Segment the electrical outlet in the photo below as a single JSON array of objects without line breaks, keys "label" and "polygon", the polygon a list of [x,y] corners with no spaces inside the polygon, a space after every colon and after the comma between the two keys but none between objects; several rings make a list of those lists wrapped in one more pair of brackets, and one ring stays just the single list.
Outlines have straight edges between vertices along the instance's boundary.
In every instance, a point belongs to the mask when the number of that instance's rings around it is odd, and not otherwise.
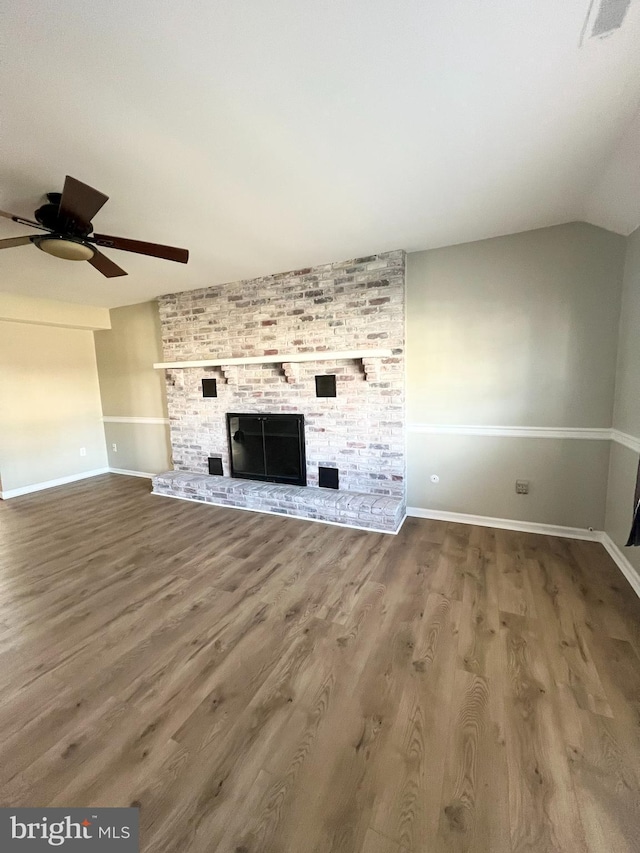
[{"label": "electrical outlet", "polygon": [[81,457],[85,457],[86,455],[86,449],[85,447],[81,447],[79,452]]},{"label": "electrical outlet", "polygon": [[113,452],[117,452],[117,445],[116,443],[112,443],[112,450]]},{"label": "electrical outlet", "polygon": [[516,480],[515,488],[516,494],[529,494],[529,481],[525,480]]}]

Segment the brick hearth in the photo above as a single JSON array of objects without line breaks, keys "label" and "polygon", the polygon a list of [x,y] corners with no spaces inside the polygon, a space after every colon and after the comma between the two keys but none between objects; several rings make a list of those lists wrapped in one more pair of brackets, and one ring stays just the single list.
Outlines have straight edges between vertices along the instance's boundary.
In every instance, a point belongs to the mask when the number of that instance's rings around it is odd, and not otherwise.
[{"label": "brick hearth", "polygon": [[263,511],[295,517],[313,519],[393,533],[399,529],[404,516],[404,508],[402,499],[311,487],[301,487],[174,471],[158,475],[153,478],[153,490],[155,494],[199,501],[215,505]]}]

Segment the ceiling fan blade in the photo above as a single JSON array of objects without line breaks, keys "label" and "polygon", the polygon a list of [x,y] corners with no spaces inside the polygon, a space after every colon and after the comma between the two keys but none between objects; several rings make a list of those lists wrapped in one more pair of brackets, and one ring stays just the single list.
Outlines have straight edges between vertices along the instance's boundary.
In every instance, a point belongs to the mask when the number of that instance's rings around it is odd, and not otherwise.
[{"label": "ceiling fan blade", "polygon": [[0,210],[0,217],[6,218],[11,220],[17,223],[30,226],[42,230],[52,232],[53,229],[48,228],[35,221],[18,216],[5,211]]},{"label": "ceiling fan blade", "polygon": [[96,250],[94,256],[88,262],[106,277],[110,278],[127,275],[127,272],[121,268],[105,255]]},{"label": "ceiling fan blade", "polygon": [[66,176],[58,214],[58,221],[61,226],[70,222],[88,226],[92,219],[107,201],[108,196],[70,176]]},{"label": "ceiling fan blade", "polygon": [[24,236],[20,237],[10,238],[0,240],[0,249],[6,249],[18,246],[25,245],[32,242],[32,238],[29,236]]},{"label": "ceiling fan blade", "polygon": [[140,241],[100,234],[95,234],[88,239],[103,247],[112,248],[151,256],[187,264],[189,255],[188,250],[164,245]]}]

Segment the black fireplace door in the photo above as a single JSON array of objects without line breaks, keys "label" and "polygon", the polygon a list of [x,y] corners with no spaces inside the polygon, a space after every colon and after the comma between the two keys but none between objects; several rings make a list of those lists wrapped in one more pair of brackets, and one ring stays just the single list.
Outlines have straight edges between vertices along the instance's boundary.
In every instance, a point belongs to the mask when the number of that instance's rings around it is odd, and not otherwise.
[{"label": "black fireplace door", "polygon": [[231,475],[235,477],[301,485],[306,485],[306,471],[304,437],[304,417],[300,415],[256,415],[228,414],[227,418],[231,463]]}]

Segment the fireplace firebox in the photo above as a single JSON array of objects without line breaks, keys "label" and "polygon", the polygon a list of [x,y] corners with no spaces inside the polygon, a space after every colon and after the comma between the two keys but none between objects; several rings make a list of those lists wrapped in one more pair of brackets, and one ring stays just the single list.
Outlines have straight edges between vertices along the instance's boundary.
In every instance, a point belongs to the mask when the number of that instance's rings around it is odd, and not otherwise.
[{"label": "fireplace firebox", "polygon": [[304,428],[304,416],[295,414],[269,414],[265,415],[228,413],[226,417],[230,452],[231,477],[306,486],[306,470]]}]

